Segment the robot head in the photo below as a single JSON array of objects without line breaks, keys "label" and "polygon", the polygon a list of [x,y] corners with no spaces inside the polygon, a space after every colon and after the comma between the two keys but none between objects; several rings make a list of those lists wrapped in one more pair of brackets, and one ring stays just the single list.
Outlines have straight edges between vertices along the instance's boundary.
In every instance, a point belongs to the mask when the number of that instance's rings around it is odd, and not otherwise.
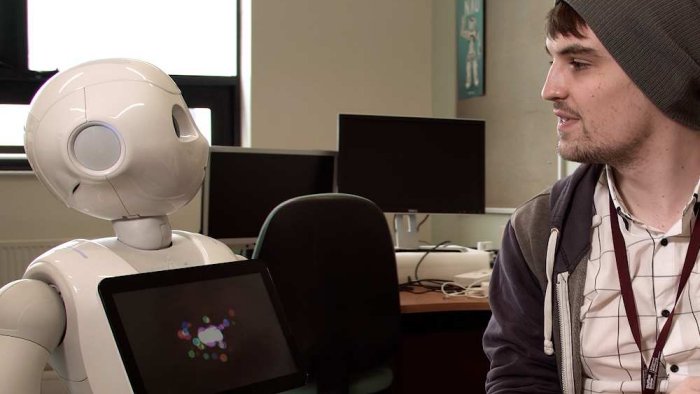
[{"label": "robot head", "polygon": [[116,220],[168,215],[189,202],[201,186],[207,161],[208,144],[195,125],[179,89],[168,75],[151,64],[129,59],[107,59],[85,63],[59,73],[46,82],[33,98],[25,130],[25,148],[30,163],[38,178],[57,197],[69,207],[98,218]]}]

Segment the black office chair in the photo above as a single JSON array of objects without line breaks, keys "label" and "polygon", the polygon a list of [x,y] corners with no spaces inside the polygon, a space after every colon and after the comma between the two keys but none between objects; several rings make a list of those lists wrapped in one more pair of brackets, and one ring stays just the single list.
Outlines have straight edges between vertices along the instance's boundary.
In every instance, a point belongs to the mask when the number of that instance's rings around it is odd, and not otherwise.
[{"label": "black office chair", "polygon": [[302,361],[311,378],[311,383],[293,393],[375,393],[389,390],[393,379],[391,360],[398,346],[400,318],[399,299],[395,256],[390,232],[383,214],[375,204],[364,198],[352,195],[335,193],[311,195],[295,198],[282,203],[269,214],[262,228],[253,256],[267,263],[281,299],[286,316],[290,323],[292,336],[300,350]]}]

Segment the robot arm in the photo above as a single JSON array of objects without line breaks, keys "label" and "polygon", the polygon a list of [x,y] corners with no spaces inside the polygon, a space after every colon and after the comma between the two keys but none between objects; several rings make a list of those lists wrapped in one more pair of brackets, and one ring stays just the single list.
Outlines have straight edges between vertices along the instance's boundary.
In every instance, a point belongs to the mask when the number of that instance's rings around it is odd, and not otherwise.
[{"label": "robot arm", "polygon": [[40,393],[43,371],[49,356],[60,343],[66,326],[66,317],[63,302],[58,292],[47,284],[38,280],[22,279],[8,284],[0,289],[0,355],[0,393]]}]

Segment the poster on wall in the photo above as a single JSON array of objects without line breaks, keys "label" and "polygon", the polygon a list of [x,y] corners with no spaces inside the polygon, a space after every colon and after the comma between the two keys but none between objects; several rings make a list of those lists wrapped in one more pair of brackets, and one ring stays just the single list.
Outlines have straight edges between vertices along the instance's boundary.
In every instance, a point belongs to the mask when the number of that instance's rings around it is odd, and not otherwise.
[{"label": "poster on wall", "polygon": [[484,0],[456,0],[456,11],[457,21],[456,25],[457,43],[457,64],[458,99],[464,99],[477,96],[482,96],[484,91]]}]

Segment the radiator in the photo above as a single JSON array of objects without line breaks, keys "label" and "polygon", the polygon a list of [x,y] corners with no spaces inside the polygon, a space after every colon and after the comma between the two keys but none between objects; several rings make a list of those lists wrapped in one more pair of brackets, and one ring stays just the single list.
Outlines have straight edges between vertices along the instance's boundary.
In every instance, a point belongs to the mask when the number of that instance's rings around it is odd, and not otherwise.
[{"label": "radiator", "polygon": [[63,242],[63,240],[25,240],[21,241],[0,241],[0,287],[4,286],[5,284],[18,279],[22,277],[28,265],[37,257],[46,251]]}]

